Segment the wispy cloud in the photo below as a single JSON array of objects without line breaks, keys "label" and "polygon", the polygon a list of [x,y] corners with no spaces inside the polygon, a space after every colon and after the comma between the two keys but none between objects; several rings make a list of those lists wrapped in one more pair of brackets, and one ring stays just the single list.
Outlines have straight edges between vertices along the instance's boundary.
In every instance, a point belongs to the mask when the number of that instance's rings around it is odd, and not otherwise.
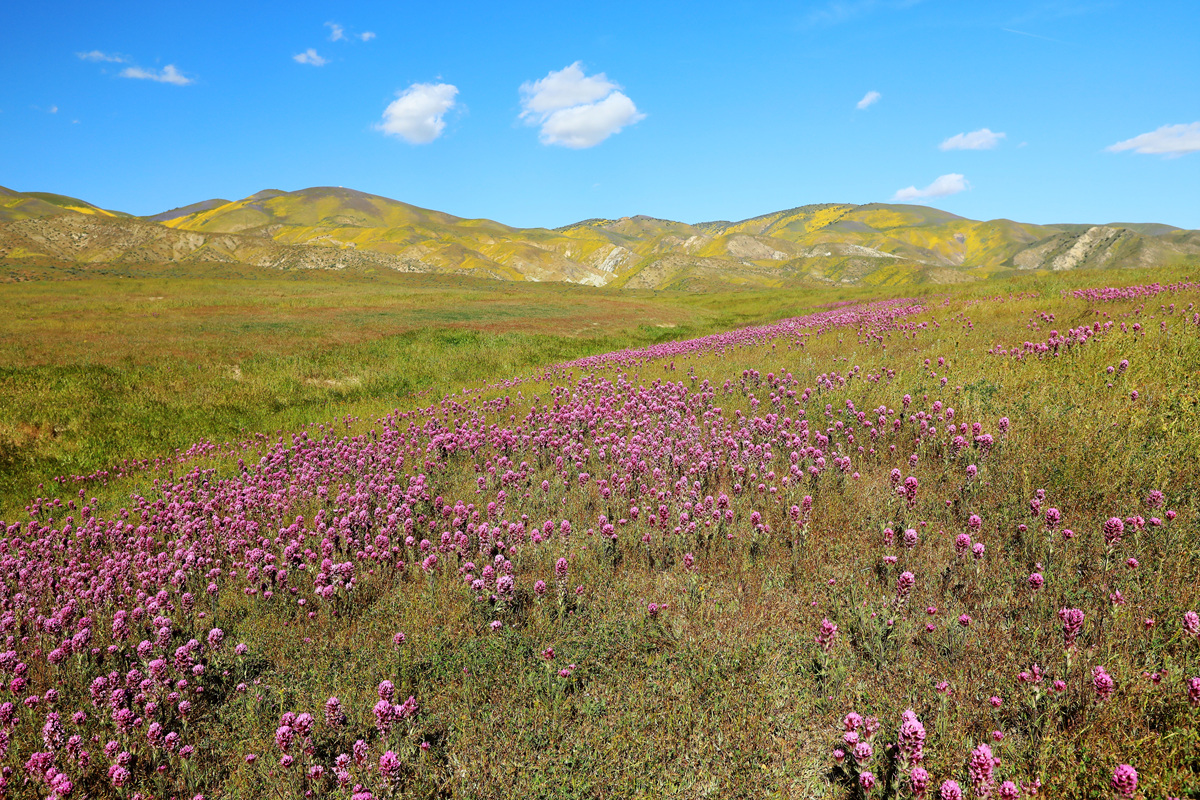
[{"label": "wispy cloud", "polygon": [[608,79],[604,72],[589,76],[584,73],[580,62],[576,62],[560,70],[550,72],[542,79],[523,83],[520,88],[522,110],[520,117],[530,124],[540,125],[540,140],[544,143],[580,149],[593,147],[624,128],[645,118],[630,98],[620,91],[621,87]]},{"label": "wispy cloud", "polygon": [[1027,5],[1024,11],[1008,21],[1011,26],[1024,26],[1028,23],[1037,22],[1041,23],[1054,22],[1110,11],[1118,6],[1117,0],[1101,0],[1097,2],[1080,2],[1080,0],[1043,0],[1039,2]]},{"label": "wispy cloud", "polygon": [[1007,135],[1002,132],[993,132],[986,128],[968,133],[961,133],[946,139],[939,145],[939,149],[944,151],[953,150],[985,150],[995,148]]},{"label": "wispy cloud", "polygon": [[856,108],[860,110],[864,110],[880,100],[882,96],[880,92],[872,90],[867,92],[861,100],[856,104]]},{"label": "wispy cloud", "polygon": [[924,0],[833,0],[824,5],[810,10],[800,23],[805,27],[815,27],[830,26],[849,22],[869,14],[881,11],[903,10],[919,4]]},{"label": "wispy cloud", "polygon": [[897,191],[890,200],[894,202],[907,202],[915,200],[948,196],[961,192],[969,188],[969,184],[962,174],[951,173],[940,176],[925,188],[921,189],[911,186]]},{"label": "wispy cloud", "polygon": [[293,60],[301,64],[306,64],[318,67],[323,66],[328,63],[328,59],[321,57],[314,48],[308,48],[305,52],[293,55]]},{"label": "wispy cloud", "polygon": [[83,60],[93,62],[102,62],[125,63],[128,61],[127,57],[117,54],[110,54],[97,50],[92,51],[76,53],[77,57]]},{"label": "wispy cloud", "polygon": [[162,70],[149,69],[138,66],[131,57],[115,53],[108,53],[98,50],[76,53],[77,57],[83,60],[95,63],[116,63],[129,65],[117,74],[123,78],[147,80],[181,86],[193,84],[196,79],[188,77],[179,71],[175,65],[171,64],[166,65]]},{"label": "wispy cloud", "polygon": [[53,105],[47,109],[48,113],[53,114],[57,114],[59,109],[56,105]]},{"label": "wispy cloud", "polygon": [[368,42],[376,38],[376,33],[369,31],[361,33],[348,33],[345,27],[338,23],[332,22],[325,22],[325,27],[329,28],[330,32],[328,39],[331,42],[358,40],[364,42]]},{"label": "wispy cloud", "polygon": [[119,73],[120,77],[135,79],[140,79],[182,86],[190,85],[196,81],[181,73],[173,64],[169,64],[159,71],[133,66],[128,67]]},{"label": "wispy cloud", "polygon": [[1130,150],[1142,154],[1161,155],[1167,158],[1174,158],[1190,153],[1200,151],[1200,121],[1189,124],[1165,125],[1155,130],[1112,145],[1105,149],[1111,152],[1120,152]]},{"label": "wispy cloud", "polygon": [[411,144],[426,144],[435,140],[443,133],[445,126],[444,115],[456,106],[457,87],[446,83],[435,84],[415,83],[405,90],[398,93],[398,97],[387,106],[383,114],[383,120],[374,127],[385,134],[399,137]]},{"label": "wispy cloud", "polygon": [[1069,44],[1061,40],[1029,32],[1008,28],[1002,28],[1003,31],[1014,34],[1038,39],[1058,44]]}]

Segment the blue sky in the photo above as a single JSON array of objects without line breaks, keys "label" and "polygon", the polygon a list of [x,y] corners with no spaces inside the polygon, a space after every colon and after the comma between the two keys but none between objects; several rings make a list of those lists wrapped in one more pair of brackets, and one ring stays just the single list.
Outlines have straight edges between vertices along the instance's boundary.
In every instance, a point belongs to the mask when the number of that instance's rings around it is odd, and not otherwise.
[{"label": "blue sky", "polygon": [[654,4],[318,2],[177,4],[5,3],[1,6],[0,185],[23,191],[53,191],[140,215],[215,197],[237,199],[262,189],[342,185],[467,217],[486,217],[517,226],[556,226],[586,218],[644,214],[690,222],[740,218],[810,203],[909,200],[977,219],[1004,217],[1032,223],[1152,221],[1200,229],[1200,8],[1193,2],[966,2],[947,0],[822,0],[818,2]]}]

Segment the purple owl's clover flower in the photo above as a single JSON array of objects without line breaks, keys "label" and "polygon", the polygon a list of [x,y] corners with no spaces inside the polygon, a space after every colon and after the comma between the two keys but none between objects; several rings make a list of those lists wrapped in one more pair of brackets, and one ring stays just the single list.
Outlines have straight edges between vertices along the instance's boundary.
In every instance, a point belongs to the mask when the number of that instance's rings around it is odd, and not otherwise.
[{"label": "purple owl's clover flower", "polygon": [[823,619],[817,634],[815,640],[819,647],[826,653],[830,651],[838,632],[838,627],[827,619]]},{"label": "purple owl's clover flower", "polygon": [[924,754],[924,746],[926,735],[925,729],[912,709],[908,709],[903,714],[898,739],[898,744],[901,755],[907,765],[912,766],[922,762]]},{"label": "purple owl's clover flower", "polygon": [[939,789],[939,796],[940,800],[962,800],[963,794],[961,787],[955,780],[946,780],[941,785]]},{"label": "purple owl's clover flower", "polygon": [[1111,786],[1116,797],[1132,798],[1136,790],[1138,782],[1138,774],[1135,768],[1128,764],[1120,764],[1114,769],[1111,779]]},{"label": "purple owl's clover flower", "polygon": [[1062,628],[1065,648],[1072,648],[1082,628],[1084,621],[1084,613],[1081,609],[1075,608],[1063,608],[1058,612],[1058,616],[1062,624]]}]

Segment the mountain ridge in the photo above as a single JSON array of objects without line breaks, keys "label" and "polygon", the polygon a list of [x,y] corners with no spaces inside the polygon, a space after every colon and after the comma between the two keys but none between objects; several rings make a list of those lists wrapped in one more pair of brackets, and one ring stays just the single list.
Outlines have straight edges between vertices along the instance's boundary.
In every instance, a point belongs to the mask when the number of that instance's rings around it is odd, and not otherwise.
[{"label": "mountain ridge", "polygon": [[232,262],[281,269],[382,268],[413,272],[480,275],[502,280],[566,281],[597,286],[701,289],[724,286],[777,287],[804,284],[946,283],[1025,271],[1200,263],[1200,233],[1157,223],[1132,223],[1035,225],[1007,219],[976,221],[932,207],[901,204],[812,203],[745,219],[687,223],[641,215],[612,219],[592,218],[556,228],[516,228],[488,219],[468,219],[353,189],[325,186],[292,191],[266,189],[239,200],[211,199],[141,218],[106,210],[74,197],[0,188],[0,263]]}]

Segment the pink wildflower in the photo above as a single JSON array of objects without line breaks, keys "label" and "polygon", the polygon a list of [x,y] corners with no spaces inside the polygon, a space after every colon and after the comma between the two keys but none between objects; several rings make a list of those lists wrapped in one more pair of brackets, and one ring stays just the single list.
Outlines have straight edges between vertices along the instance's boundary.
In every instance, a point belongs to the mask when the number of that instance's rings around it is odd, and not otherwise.
[{"label": "pink wildflower", "polygon": [[823,619],[818,633],[815,638],[816,643],[824,652],[829,652],[835,640],[838,630],[837,626],[827,619]]},{"label": "pink wildflower", "polygon": [[909,766],[920,763],[923,759],[926,734],[925,729],[912,709],[908,709],[903,714],[898,739],[899,750],[905,762]]},{"label": "pink wildflower", "polygon": [[1084,612],[1076,608],[1063,608],[1058,612],[1058,616],[1062,623],[1062,627],[1064,639],[1064,645],[1067,649],[1073,647],[1078,636],[1082,628],[1084,620]]},{"label": "pink wildflower", "polygon": [[971,754],[968,769],[973,791],[976,797],[983,798],[990,797],[994,781],[993,775],[995,762],[991,748],[986,744],[980,744]]},{"label": "pink wildflower", "polygon": [[1109,547],[1113,547],[1120,542],[1125,528],[1124,522],[1119,518],[1114,516],[1109,518],[1103,525],[1102,529],[1105,541]]},{"label": "pink wildflower", "polygon": [[1106,671],[1103,666],[1098,666],[1093,669],[1093,686],[1097,695],[1102,702],[1107,700],[1112,694],[1115,688],[1115,683],[1112,678]]},{"label": "pink wildflower", "polygon": [[331,696],[325,703],[324,707],[325,719],[327,726],[335,728],[340,727],[345,721],[345,717],[341,709],[340,700],[335,696]]},{"label": "pink wildflower", "polygon": [[920,766],[916,766],[911,771],[909,777],[910,788],[914,795],[918,797],[923,797],[928,788],[930,777],[928,772]]},{"label": "pink wildflower", "polygon": [[953,780],[945,780],[939,788],[939,794],[940,800],[962,800],[963,794],[961,788],[957,782]]},{"label": "pink wildflower", "polygon": [[1138,778],[1138,773],[1130,764],[1121,764],[1114,769],[1111,780],[1111,785],[1114,792],[1118,797],[1132,797],[1137,788]]},{"label": "pink wildflower", "polygon": [[379,771],[384,780],[388,782],[393,782],[399,777],[402,767],[398,757],[393,751],[389,750],[380,756],[379,765]]}]

